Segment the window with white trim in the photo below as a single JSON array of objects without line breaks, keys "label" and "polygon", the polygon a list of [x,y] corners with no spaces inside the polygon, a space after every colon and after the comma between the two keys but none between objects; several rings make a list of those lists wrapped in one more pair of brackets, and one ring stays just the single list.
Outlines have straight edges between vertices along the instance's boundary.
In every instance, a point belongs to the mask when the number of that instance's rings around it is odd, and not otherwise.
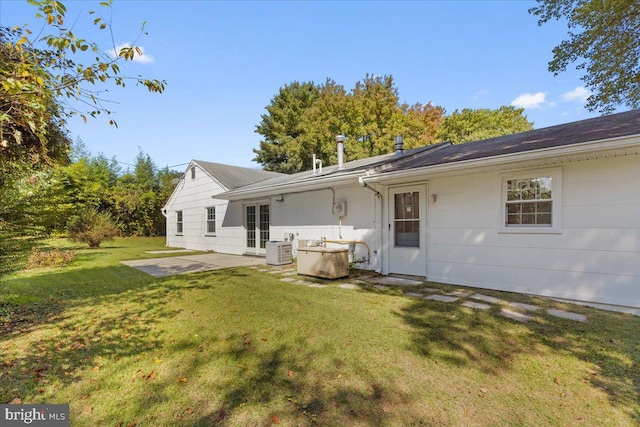
[{"label": "window with white trim", "polygon": [[176,231],[178,234],[182,234],[183,232],[183,211],[176,211]]},{"label": "window with white trim", "polygon": [[207,208],[206,209],[206,216],[207,214],[206,223],[206,234],[209,235],[215,235],[216,231],[216,216],[215,207],[209,207]]},{"label": "window with white trim", "polygon": [[502,179],[502,192],[501,227],[502,231],[533,232],[559,232],[561,224],[561,170],[556,168],[551,170],[527,171],[504,175]]},{"label": "window with white trim", "polygon": [[552,224],[552,206],[553,202],[552,195],[552,177],[548,176],[542,176],[538,177],[524,178],[507,180],[506,211],[505,226],[541,226],[550,227]]}]

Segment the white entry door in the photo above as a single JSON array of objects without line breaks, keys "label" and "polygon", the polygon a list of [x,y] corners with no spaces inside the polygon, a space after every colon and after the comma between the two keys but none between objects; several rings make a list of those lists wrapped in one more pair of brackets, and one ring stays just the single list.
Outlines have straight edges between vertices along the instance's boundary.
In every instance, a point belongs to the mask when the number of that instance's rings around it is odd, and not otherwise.
[{"label": "white entry door", "polygon": [[389,190],[388,224],[389,262],[389,273],[419,276],[427,276],[426,265],[427,261],[426,254],[426,214],[425,185],[396,187]]},{"label": "white entry door", "polygon": [[253,204],[245,206],[245,253],[249,254],[262,255],[266,254],[266,243],[269,239],[270,212],[268,204]]}]

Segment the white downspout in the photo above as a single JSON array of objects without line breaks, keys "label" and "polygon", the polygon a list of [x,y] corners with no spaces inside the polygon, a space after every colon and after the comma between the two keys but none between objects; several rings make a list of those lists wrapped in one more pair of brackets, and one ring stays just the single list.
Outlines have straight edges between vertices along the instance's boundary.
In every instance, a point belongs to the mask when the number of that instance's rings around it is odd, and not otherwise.
[{"label": "white downspout", "polygon": [[374,252],[376,255],[376,261],[375,272],[381,275],[383,262],[382,261],[383,233],[384,231],[382,225],[383,213],[382,206],[383,198],[381,193],[363,181],[363,175],[358,178],[360,186],[374,193],[375,196],[374,201],[374,218],[376,218],[376,226],[378,237],[377,248]]}]

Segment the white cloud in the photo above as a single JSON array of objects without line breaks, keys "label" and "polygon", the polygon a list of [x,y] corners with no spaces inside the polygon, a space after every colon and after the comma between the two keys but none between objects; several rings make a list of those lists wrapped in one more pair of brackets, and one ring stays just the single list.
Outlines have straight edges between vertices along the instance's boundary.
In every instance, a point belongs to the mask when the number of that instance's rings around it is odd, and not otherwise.
[{"label": "white cloud", "polygon": [[563,94],[562,96],[562,100],[567,102],[578,101],[582,103],[586,102],[588,97],[593,93],[583,86],[579,86],[572,90]]},{"label": "white cloud", "polygon": [[[143,64],[153,63],[155,59],[150,55],[146,54],[144,47],[140,46],[136,46],[141,50],[142,55],[140,55],[136,52],[133,59],[133,62]],[[131,43],[125,42],[115,47],[115,49],[108,50],[107,53],[113,58],[117,57],[122,48],[131,47]]]},{"label": "white cloud", "polygon": [[481,90],[479,91],[478,91],[473,95],[472,100],[477,100],[486,96],[490,94],[491,92],[488,90]]},{"label": "white cloud", "polygon": [[555,103],[550,102],[546,101],[546,94],[542,92],[538,92],[536,93],[522,93],[515,99],[511,102],[511,106],[528,109],[541,109],[555,105]]}]

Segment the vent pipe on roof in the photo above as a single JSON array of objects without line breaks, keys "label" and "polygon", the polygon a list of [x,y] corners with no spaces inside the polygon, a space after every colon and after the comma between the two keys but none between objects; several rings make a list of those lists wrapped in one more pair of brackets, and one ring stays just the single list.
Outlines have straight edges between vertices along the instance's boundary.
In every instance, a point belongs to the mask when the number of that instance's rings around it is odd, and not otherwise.
[{"label": "vent pipe on roof", "polygon": [[395,154],[398,155],[402,154],[404,150],[403,151],[404,137],[401,135],[399,135],[395,137],[395,141],[396,149]]},{"label": "vent pipe on roof", "polygon": [[312,156],[313,168],[313,175],[320,174],[322,174],[322,160],[317,158],[315,152]]},{"label": "vent pipe on roof", "polygon": [[344,144],[345,136],[343,135],[336,135],[335,139],[337,144],[338,169],[343,169],[344,157]]}]

